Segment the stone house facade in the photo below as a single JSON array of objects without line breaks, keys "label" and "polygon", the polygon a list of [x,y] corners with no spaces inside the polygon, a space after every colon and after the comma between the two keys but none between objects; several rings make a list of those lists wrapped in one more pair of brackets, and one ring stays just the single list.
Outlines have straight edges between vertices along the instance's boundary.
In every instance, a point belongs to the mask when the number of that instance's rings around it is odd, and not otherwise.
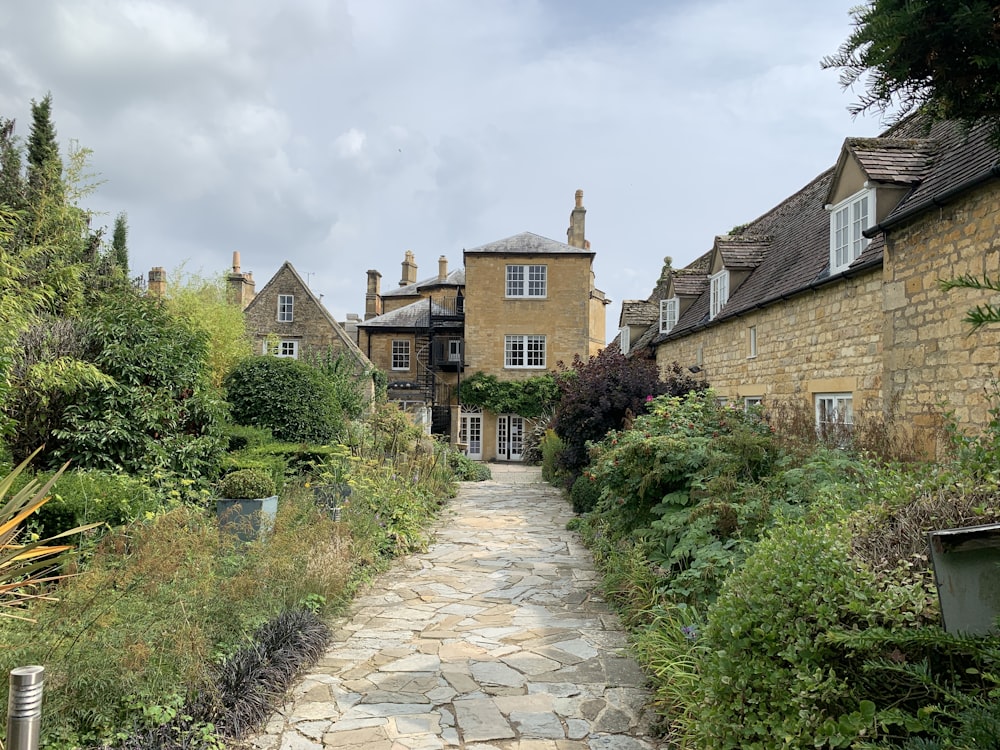
[{"label": "stone house facade", "polygon": [[405,256],[400,288],[381,294],[379,272],[369,270],[365,321],[359,324],[359,345],[378,367],[389,373],[390,396],[411,408],[421,401],[434,411],[434,431],[445,432],[474,459],[520,461],[527,421],[517,414],[497,414],[461,406],[457,391],[462,379],[480,372],[506,380],[523,379],[553,370],[558,362],[596,354],[605,344],[605,295],[596,288],[592,266],[594,254],[586,240],[582,191],[577,191],[566,244],[527,232],[463,251],[463,269],[448,273],[446,259],[441,256],[438,276],[417,282],[412,253]]},{"label": "stone house facade", "polygon": [[646,305],[657,310],[656,320],[637,339],[620,340],[629,350],[652,348],[662,369],[676,361],[707,379],[720,398],[739,408],[760,403],[768,410],[784,407],[809,413],[819,429],[890,421],[920,454],[935,455],[943,448],[942,415],[949,410],[961,427],[978,431],[989,421],[990,385],[996,373],[1000,328],[986,326],[974,332],[963,318],[969,307],[995,301],[987,293],[968,290],[941,291],[939,281],[963,275],[1000,277],[1000,156],[983,128],[965,132],[956,123],[939,123],[929,129],[913,118],[875,138],[845,140],[837,164],[758,219],[715,239],[711,250],[685,269],[666,267]]},{"label": "stone house facade", "polygon": [[[227,281],[234,301],[245,302],[244,315],[254,348],[257,353],[298,359],[330,355],[343,357],[356,375],[361,376],[371,372],[373,365],[311,290],[290,262],[286,261],[260,291],[254,294],[252,276],[240,272],[237,256]],[[365,383],[371,397],[374,389],[368,377]]]}]

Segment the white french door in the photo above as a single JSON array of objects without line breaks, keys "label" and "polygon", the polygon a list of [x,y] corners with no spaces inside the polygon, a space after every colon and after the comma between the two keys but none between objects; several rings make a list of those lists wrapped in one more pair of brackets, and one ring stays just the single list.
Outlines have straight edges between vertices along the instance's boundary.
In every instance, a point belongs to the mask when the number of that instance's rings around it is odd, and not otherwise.
[{"label": "white french door", "polygon": [[475,460],[482,460],[482,411],[467,410],[463,407],[460,417],[459,442],[466,446],[465,453],[468,458]]},{"label": "white french door", "polygon": [[520,461],[522,457],[524,434],[524,418],[519,415],[498,415],[497,430],[497,460]]}]

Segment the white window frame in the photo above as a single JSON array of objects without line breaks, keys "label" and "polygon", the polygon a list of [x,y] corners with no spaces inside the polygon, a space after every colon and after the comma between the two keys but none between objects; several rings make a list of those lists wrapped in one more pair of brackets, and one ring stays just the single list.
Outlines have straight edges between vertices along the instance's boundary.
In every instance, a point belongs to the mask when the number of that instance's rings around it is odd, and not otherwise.
[{"label": "white window frame", "polygon": [[263,354],[283,358],[298,359],[298,341],[286,339],[272,340],[265,339],[263,343]]},{"label": "white window frame", "polygon": [[847,269],[863,252],[871,240],[863,236],[863,231],[872,226],[875,215],[876,201],[875,189],[865,188],[830,208],[830,264],[831,274],[839,273]]},{"label": "white window frame", "polygon": [[761,406],[763,402],[763,396],[748,396],[743,398],[744,404],[744,411],[748,412],[753,408]]},{"label": "white window frame", "polygon": [[[814,393],[815,422],[817,433],[820,437],[825,437],[832,432],[843,430],[849,433],[853,427],[853,394],[849,392],[833,393]],[[831,413],[835,419],[829,419]]]},{"label": "white window frame", "polygon": [[679,300],[675,297],[668,299],[660,300],[660,306],[659,329],[661,333],[666,333],[672,330],[677,324],[679,308]]},{"label": "white window frame", "polygon": [[728,270],[724,269],[710,277],[710,309],[709,320],[713,319],[721,312],[729,297],[729,274]]},{"label": "white window frame", "polygon": [[461,363],[462,359],[462,339],[449,339],[448,344],[447,361],[450,363]]},{"label": "white window frame", "polygon": [[620,349],[623,354],[628,354],[631,347],[630,336],[630,327],[626,325],[619,328],[619,345]]},{"label": "white window frame", "polygon": [[391,349],[390,353],[391,357],[390,363],[392,371],[409,371],[411,368],[411,342],[407,339],[393,339],[391,342]]},{"label": "white window frame", "polygon": [[545,335],[533,334],[517,334],[513,335],[505,335],[504,356],[504,368],[509,369],[542,369],[546,367],[547,344]]},{"label": "white window frame", "polygon": [[530,264],[526,265],[506,265],[506,282],[505,289],[507,298],[525,298],[542,299],[547,297],[547,266],[539,264]]},{"label": "white window frame", "polygon": [[294,322],[294,295],[279,294],[277,302],[277,322]]},{"label": "white window frame", "polygon": [[753,325],[748,327],[748,359],[752,359],[757,357],[758,350],[757,347],[757,325]]}]

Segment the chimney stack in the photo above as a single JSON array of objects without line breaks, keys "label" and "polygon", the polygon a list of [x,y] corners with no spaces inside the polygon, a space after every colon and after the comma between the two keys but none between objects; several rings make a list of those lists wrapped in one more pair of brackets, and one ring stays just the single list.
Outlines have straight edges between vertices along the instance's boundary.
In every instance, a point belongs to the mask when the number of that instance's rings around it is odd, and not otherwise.
[{"label": "chimney stack", "polygon": [[403,287],[417,282],[417,268],[412,251],[407,250],[402,265],[402,277],[399,286]]},{"label": "chimney stack", "polygon": [[570,215],[570,225],[567,231],[567,244],[582,249],[589,249],[589,243],[585,238],[585,218],[586,210],[583,206],[583,191],[578,189],[575,194],[575,206]]},{"label": "chimney stack", "polygon": [[439,281],[444,282],[448,275],[448,261],[445,255],[441,255],[439,258]]},{"label": "chimney stack", "polygon": [[166,275],[164,267],[154,267],[149,271],[147,289],[149,295],[161,298],[165,296],[166,286]]},{"label": "chimney stack", "polygon": [[239,251],[234,251],[232,257],[232,270],[227,277],[227,295],[229,303],[237,305],[243,310],[255,296],[255,283],[250,272],[245,273],[241,272],[241,260]]},{"label": "chimney stack", "polygon": [[382,314],[382,300],[380,292],[380,286],[381,274],[376,270],[367,270],[367,291],[366,295],[365,320],[375,317]]}]

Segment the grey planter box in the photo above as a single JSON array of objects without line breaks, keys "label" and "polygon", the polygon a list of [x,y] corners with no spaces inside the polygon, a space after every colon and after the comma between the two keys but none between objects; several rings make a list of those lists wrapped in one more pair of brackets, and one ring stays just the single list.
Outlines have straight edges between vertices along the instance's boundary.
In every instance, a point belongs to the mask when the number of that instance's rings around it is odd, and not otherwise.
[{"label": "grey planter box", "polygon": [[278,495],[256,499],[237,499],[219,498],[216,504],[220,530],[235,535],[243,542],[254,540],[273,529],[277,508]]},{"label": "grey planter box", "polygon": [[941,609],[946,632],[975,635],[985,635],[997,632],[997,619],[1000,614],[1000,523],[963,528],[934,531],[929,534],[930,548]]}]

